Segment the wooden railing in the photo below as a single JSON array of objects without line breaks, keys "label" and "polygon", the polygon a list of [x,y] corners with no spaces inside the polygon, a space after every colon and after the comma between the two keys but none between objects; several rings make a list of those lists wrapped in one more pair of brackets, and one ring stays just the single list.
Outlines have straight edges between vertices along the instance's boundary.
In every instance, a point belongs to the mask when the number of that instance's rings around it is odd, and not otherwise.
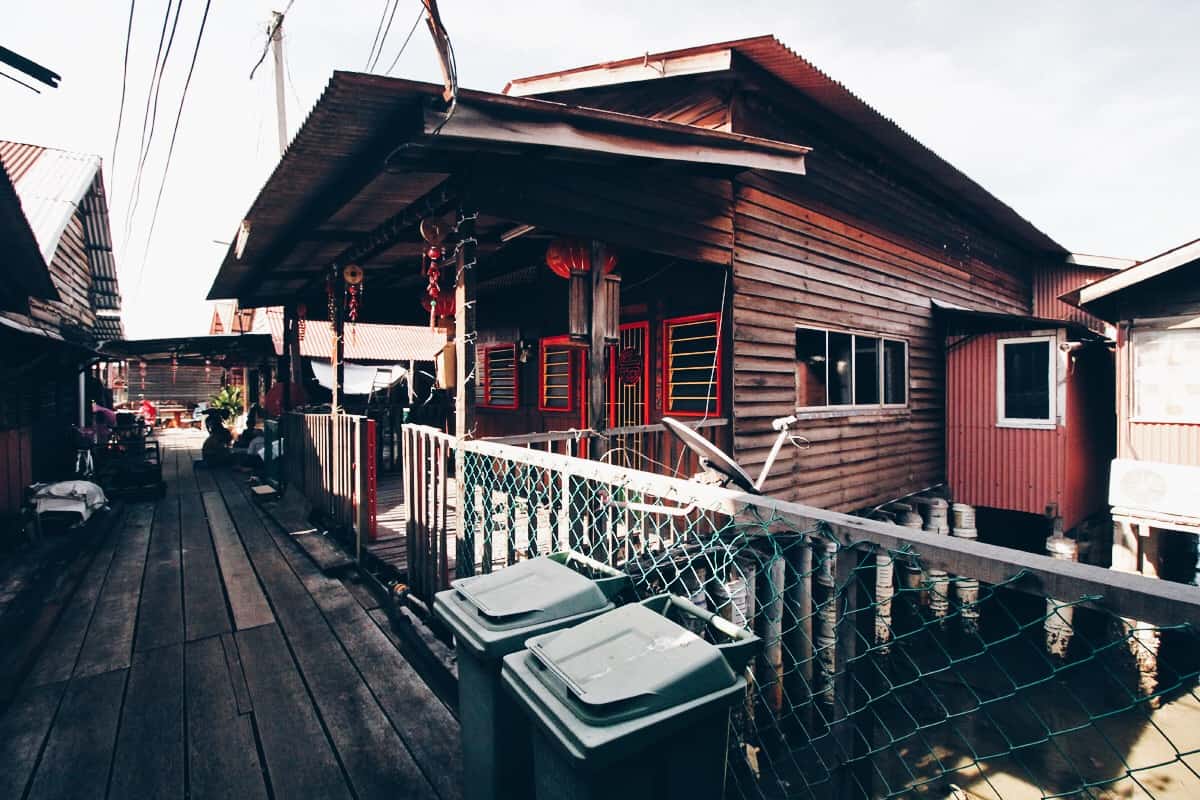
[{"label": "wooden railing", "polygon": [[[489,438],[485,440],[566,456],[588,458],[597,453],[602,461],[627,468],[652,472],[673,477],[689,477],[700,471],[700,466],[693,453],[689,450],[661,424],[656,424],[612,428],[600,433],[590,429],[546,432],[530,434]],[[731,450],[730,424],[726,418],[686,422],[705,438],[724,451]],[[598,448],[590,446],[593,441],[603,445]]]},{"label": "wooden railing", "polygon": [[427,602],[431,602],[434,594],[449,585],[451,557],[447,550],[456,539],[453,532],[456,521],[454,474],[454,437],[432,428],[408,424],[402,428],[404,496],[407,515],[406,531],[408,560],[407,579],[410,591]]},{"label": "wooden railing", "polygon": [[364,542],[375,538],[376,435],[373,421],[354,415],[305,414],[289,413],[283,418],[279,427],[283,439],[281,476],[286,486],[303,494],[312,508],[334,524],[352,532],[360,556]]}]

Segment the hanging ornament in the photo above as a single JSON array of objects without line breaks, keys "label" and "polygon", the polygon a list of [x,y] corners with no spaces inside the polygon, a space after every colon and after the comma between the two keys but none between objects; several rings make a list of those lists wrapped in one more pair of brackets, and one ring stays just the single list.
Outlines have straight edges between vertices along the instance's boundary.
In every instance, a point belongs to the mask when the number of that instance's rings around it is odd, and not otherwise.
[{"label": "hanging ornament", "polygon": [[145,388],[146,375],[147,369],[147,365],[145,361],[139,361],[139,368],[140,388],[144,390]]},{"label": "hanging ornament", "polygon": [[[588,274],[591,268],[591,243],[585,240],[569,238],[560,238],[555,240],[548,246],[545,257],[547,265],[557,276],[566,279],[572,274]],[[606,256],[602,274],[610,274],[615,270],[618,260],[615,251],[606,248]]]},{"label": "hanging ornament", "polygon": [[424,310],[428,312],[432,312],[432,316],[441,318],[454,316],[456,309],[455,295],[450,292],[438,294],[436,301],[432,300],[428,295],[421,299],[421,305]]},{"label": "hanging ornament", "polygon": [[357,285],[362,283],[364,275],[363,269],[359,265],[353,264],[349,264],[343,270],[343,279],[349,285]]},{"label": "hanging ornament", "polygon": [[444,286],[441,261],[445,252],[440,245],[431,244],[424,251],[423,273],[427,279],[425,295],[421,300],[422,307],[430,313],[430,328],[436,327],[436,320],[440,317],[452,316],[455,312],[453,287]]},{"label": "hanging ornament", "polygon": [[334,284],[334,279],[332,273],[326,277],[326,289],[328,309],[329,328],[331,336],[330,346],[331,358],[331,362],[336,362],[336,357],[337,345],[336,304]]},{"label": "hanging ornament", "polygon": [[444,241],[449,231],[449,227],[444,220],[430,217],[422,220],[419,226],[419,230],[422,237],[429,245],[441,245]]},{"label": "hanging ornament", "polygon": [[211,363],[209,359],[205,359],[205,372],[206,380],[210,376],[211,372]]},{"label": "hanging ornament", "polygon": [[172,383],[175,384],[178,370],[178,360],[176,356],[172,354],[171,363],[171,371]]},{"label": "hanging ornament", "polygon": [[299,341],[303,341],[306,333],[306,328],[307,306],[303,303],[299,303],[296,308],[297,332]]}]

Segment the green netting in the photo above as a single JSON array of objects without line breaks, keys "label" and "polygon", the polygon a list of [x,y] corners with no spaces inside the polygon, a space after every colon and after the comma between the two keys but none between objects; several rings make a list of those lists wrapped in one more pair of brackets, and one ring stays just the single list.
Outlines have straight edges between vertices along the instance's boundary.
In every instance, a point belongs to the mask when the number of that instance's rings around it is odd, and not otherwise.
[{"label": "green netting", "polygon": [[790,531],[776,518],[738,519],[594,480],[472,452],[462,453],[463,486],[457,574],[496,570],[535,555],[571,547],[629,573],[637,598],[672,591],[756,632],[766,645],[749,674],[747,697],[732,716],[727,797],[1067,797],[1200,796],[1200,701],[1195,694],[1198,638],[1189,627],[1152,627],[1098,610],[1095,597],[1045,598],[1014,588],[1023,575],[998,586],[922,568],[919,553],[885,551],[870,542],[840,543],[825,529]]}]

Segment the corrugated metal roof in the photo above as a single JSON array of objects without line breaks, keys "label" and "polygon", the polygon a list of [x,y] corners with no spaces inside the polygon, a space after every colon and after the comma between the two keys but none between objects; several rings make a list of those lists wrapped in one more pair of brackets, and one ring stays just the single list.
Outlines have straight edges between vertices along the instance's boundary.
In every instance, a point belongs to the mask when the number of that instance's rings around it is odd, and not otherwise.
[{"label": "corrugated metal roof", "polygon": [[[953,196],[959,198],[1023,243],[1041,251],[1064,254],[1068,251],[973,180],[947,162],[847,88],[770,34],[660,53],[644,54],[632,58],[517,79],[510,82],[504,91],[523,93],[555,93],[554,78],[589,71],[605,72],[644,63],[653,71],[655,61],[673,59],[726,50],[737,53],[798,91],[821,107],[851,124]],[[540,90],[533,85],[542,81],[546,88]]]},{"label": "corrugated metal roof", "polygon": [[120,311],[121,304],[115,260],[113,254],[108,210],[99,156],[72,152],[23,143],[0,141],[0,162],[13,178],[13,185],[43,258],[47,264],[52,263],[63,233],[74,216],[78,214],[83,227],[89,267],[92,277],[90,304],[94,310]]},{"label": "corrugated metal roof", "polygon": [[119,340],[124,339],[124,334],[123,325],[120,317],[108,316],[97,316],[94,328],[95,334],[97,339],[103,341]]},{"label": "corrugated metal roof", "polygon": [[[53,258],[64,230],[78,209],[85,195],[92,186],[100,167],[100,158],[96,156],[46,148],[26,165],[26,149],[37,147],[33,145],[19,145],[21,152],[16,170],[21,176],[14,179],[14,185],[44,259],[49,263]],[[0,151],[0,156],[8,170],[8,158]],[[15,152],[17,148],[9,147],[8,152]]]},{"label": "corrugated metal roof", "polygon": [[48,266],[42,257],[36,240],[23,212],[20,200],[4,167],[0,165],[0,247],[4,254],[4,281],[0,288],[0,306],[9,310],[28,312],[28,296],[57,300],[59,296],[49,273]]},{"label": "corrugated metal roof", "polygon": [[[417,326],[386,325],[365,323],[346,323],[344,356],[347,361],[374,361],[390,363],[400,363],[410,361],[432,361],[445,345],[447,340],[444,333]],[[332,335],[329,322],[312,320],[305,323],[305,335],[300,344],[301,355],[309,358],[330,359]],[[283,311],[268,309],[266,315],[276,353],[283,354]]]}]

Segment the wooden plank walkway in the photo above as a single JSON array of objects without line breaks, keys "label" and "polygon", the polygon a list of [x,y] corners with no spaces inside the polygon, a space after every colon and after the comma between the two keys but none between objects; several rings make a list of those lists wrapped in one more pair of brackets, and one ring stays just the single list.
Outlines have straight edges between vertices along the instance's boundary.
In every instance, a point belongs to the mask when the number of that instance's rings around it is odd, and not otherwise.
[{"label": "wooden plank walkway", "polygon": [[250,499],[242,474],[192,469],[202,438],[195,433],[162,434],[167,497],[157,502],[132,503],[96,553],[30,670],[14,688],[14,701],[0,711],[0,798],[108,797],[277,798],[324,797],[454,800],[463,796],[457,722],[392,643],[371,598],[349,575],[343,580],[324,575]]}]

